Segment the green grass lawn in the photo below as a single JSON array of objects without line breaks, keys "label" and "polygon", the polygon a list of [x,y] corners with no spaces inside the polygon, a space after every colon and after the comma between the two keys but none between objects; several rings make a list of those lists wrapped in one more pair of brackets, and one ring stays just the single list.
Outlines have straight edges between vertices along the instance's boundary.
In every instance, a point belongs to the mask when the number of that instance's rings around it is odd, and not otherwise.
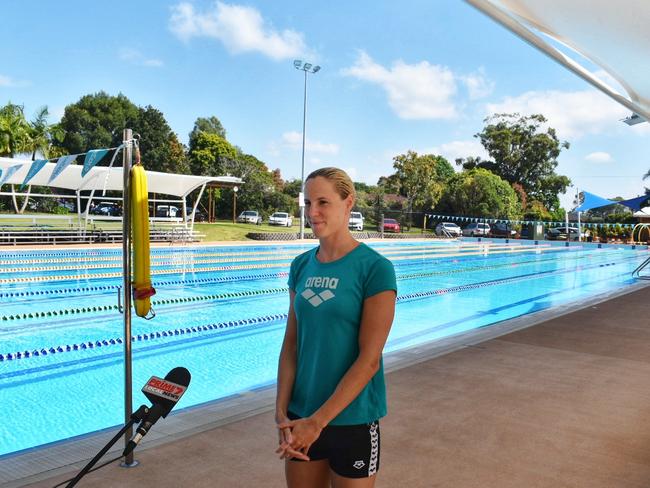
[{"label": "green grass lawn", "polygon": [[[281,232],[285,233],[290,232],[299,233],[299,224],[297,223],[290,228],[273,226],[266,224],[259,225],[236,223],[234,224],[230,221],[219,221],[215,223],[194,223],[194,230],[204,235],[202,240],[207,242],[222,241],[232,241],[249,240],[246,235],[252,232]],[[68,222],[64,220],[60,220],[43,218],[38,219],[38,214],[31,214],[22,218],[4,218],[0,213],[0,225],[29,225],[33,224],[35,215],[37,224],[50,226],[52,228],[68,228]],[[121,222],[115,221],[99,221],[95,222],[95,229],[114,229],[121,228]],[[367,223],[364,230],[371,232],[376,230],[376,224]],[[422,232],[420,228],[413,227],[407,232],[410,234],[418,234]],[[73,217],[71,225],[76,225],[77,220]],[[41,214],[45,217],[52,214]],[[304,230],[310,232],[309,227]]]},{"label": "green grass lawn", "polygon": [[220,221],[215,223],[195,223],[194,230],[206,236],[201,239],[207,241],[224,241],[247,240],[246,234],[253,232],[299,232],[299,226],[295,225],[289,228],[285,227],[272,226],[265,224],[260,225],[237,223],[234,224],[228,221]]}]

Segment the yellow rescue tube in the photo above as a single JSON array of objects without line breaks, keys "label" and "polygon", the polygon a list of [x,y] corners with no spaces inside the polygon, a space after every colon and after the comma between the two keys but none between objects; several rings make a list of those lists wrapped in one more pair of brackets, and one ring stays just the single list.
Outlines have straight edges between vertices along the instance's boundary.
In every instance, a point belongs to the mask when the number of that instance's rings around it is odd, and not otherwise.
[{"label": "yellow rescue tube", "polygon": [[137,315],[146,318],[152,318],[154,314],[149,315],[151,311],[151,302],[150,297],[156,293],[151,283],[150,264],[149,220],[148,197],[148,190],[145,170],[141,164],[135,164],[131,169],[131,206],[132,228],[133,268],[133,303]]}]

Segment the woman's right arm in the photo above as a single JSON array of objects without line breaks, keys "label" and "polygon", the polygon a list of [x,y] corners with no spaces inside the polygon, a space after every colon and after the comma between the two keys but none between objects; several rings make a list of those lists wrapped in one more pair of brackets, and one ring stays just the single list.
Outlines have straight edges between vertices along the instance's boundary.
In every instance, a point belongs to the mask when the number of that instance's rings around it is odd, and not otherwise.
[{"label": "woman's right arm", "polygon": [[[287,414],[296,375],[297,361],[297,322],[294,310],[294,304],[295,292],[290,289],[290,304],[285,334],[280,354],[278,370],[275,419],[277,424],[285,423],[289,420]],[[308,461],[309,457],[304,452],[300,452],[291,448],[292,439],[290,428],[286,427],[279,430],[279,447],[276,451],[280,456],[281,459],[294,457]]]},{"label": "woman's right arm", "polygon": [[295,292],[290,289],[290,304],[286,328],[279,359],[277,382],[276,409],[276,420],[278,423],[286,421],[287,417],[287,412],[295,380],[297,360],[297,323],[293,306],[294,304]]}]

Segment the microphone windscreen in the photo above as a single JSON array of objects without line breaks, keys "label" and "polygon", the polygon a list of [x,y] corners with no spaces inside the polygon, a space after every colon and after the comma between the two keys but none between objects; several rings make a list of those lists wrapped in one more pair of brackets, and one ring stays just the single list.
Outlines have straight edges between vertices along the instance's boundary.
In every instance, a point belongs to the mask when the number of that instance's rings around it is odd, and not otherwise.
[{"label": "microphone windscreen", "polygon": [[191,376],[188,370],[183,367],[175,367],[162,379],[152,376],[142,390],[146,397],[155,405],[159,405],[162,407],[161,414],[164,419],[184,393],[191,380]]},{"label": "microphone windscreen", "polygon": [[167,375],[165,376],[165,380],[187,387],[191,380],[191,374],[186,368],[182,367],[176,367],[169,371]]}]

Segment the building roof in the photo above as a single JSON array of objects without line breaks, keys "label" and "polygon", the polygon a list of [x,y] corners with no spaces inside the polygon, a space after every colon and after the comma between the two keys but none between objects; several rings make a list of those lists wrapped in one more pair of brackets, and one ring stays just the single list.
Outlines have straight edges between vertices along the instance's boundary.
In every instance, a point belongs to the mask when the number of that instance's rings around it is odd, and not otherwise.
[{"label": "building roof", "polygon": [[[86,175],[81,177],[83,165],[71,165],[66,168],[50,183],[48,182],[56,164],[47,162],[43,167],[29,182],[30,185],[59,188],[76,191],[103,190],[112,190],[123,191],[123,172],[121,167],[114,167],[94,166]],[[199,176],[146,171],[149,192],[153,193],[183,197],[207,183],[214,182],[229,186],[244,183],[240,178],[229,176]],[[22,185],[32,164],[33,161],[0,157],[0,170],[5,171],[14,166],[20,166],[4,183]]]},{"label": "building roof", "polygon": [[[465,0],[605,93],[644,119],[650,122],[650,32],[650,3],[646,0],[628,0],[621,2],[601,0]],[[576,53],[599,67],[620,83],[626,93],[619,93],[589,71],[584,62]],[[549,38],[573,51],[570,56],[549,42]]]}]

